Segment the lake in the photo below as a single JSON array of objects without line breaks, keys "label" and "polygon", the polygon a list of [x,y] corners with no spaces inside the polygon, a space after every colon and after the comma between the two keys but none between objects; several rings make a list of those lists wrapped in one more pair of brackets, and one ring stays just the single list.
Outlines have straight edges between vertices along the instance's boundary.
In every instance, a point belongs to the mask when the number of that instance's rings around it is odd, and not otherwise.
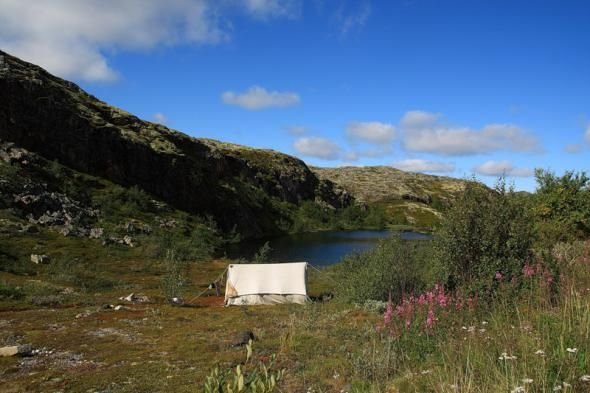
[{"label": "lake", "polygon": [[305,261],[316,266],[325,266],[339,262],[345,255],[355,252],[362,252],[375,247],[379,240],[398,234],[404,240],[428,240],[433,239],[431,235],[414,232],[392,232],[385,230],[359,230],[355,231],[332,231],[296,234],[255,241],[244,242],[230,246],[226,249],[226,253],[229,258],[244,258],[250,260],[267,240],[271,248],[270,262],[290,262]]}]

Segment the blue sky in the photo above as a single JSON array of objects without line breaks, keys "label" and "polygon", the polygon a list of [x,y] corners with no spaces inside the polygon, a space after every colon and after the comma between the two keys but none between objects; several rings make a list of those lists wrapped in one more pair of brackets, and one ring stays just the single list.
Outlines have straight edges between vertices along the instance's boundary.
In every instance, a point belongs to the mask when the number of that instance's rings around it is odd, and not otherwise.
[{"label": "blue sky", "polygon": [[546,168],[561,173],[566,169],[589,170],[590,132],[590,5],[587,1],[377,0],[166,0],[84,0],[28,1],[0,0],[0,48],[75,81],[97,97],[148,120],[157,121],[194,136],[277,150],[300,157],[313,166],[392,165],[403,169],[459,177],[475,176],[491,184],[499,174],[506,173],[517,189],[534,190],[533,168]]}]

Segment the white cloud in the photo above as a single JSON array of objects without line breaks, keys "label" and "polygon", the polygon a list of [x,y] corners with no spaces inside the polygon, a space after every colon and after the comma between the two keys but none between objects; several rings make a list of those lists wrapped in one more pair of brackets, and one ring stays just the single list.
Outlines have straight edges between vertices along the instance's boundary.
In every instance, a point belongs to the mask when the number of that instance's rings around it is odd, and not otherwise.
[{"label": "white cloud", "polygon": [[268,91],[264,88],[259,86],[253,86],[250,89],[243,93],[236,93],[232,91],[227,91],[222,94],[222,101],[227,104],[241,107],[250,110],[257,110],[274,107],[284,107],[293,106],[299,104],[300,98],[298,94],[291,92]]},{"label": "white cloud", "polygon": [[231,23],[223,15],[232,8],[242,7],[249,16],[257,18],[290,17],[299,6],[300,0],[229,0],[225,1],[211,0],[82,0],[0,0],[0,48],[27,61],[37,64],[62,77],[95,81],[112,81],[118,77],[118,73],[108,62],[104,54],[120,51],[150,50],[156,47],[183,44],[215,44],[229,40],[232,28]]},{"label": "white cloud", "polygon": [[237,0],[236,3],[242,5],[248,12],[257,17],[265,19],[264,18],[281,16],[290,17],[296,17],[300,15],[302,6],[302,0]]},{"label": "white cloud", "polygon": [[398,169],[410,172],[421,172],[444,173],[450,173],[455,171],[455,163],[429,161],[421,159],[408,159],[406,160],[398,161],[393,163],[392,166]]},{"label": "white cloud", "polygon": [[301,135],[305,134],[308,130],[307,127],[302,126],[298,125],[294,125],[286,127],[287,132],[292,135]]},{"label": "white cloud", "polygon": [[373,144],[390,144],[395,137],[395,127],[390,124],[378,122],[352,122],[346,128],[346,132],[348,136],[354,139]]},{"label": "white cloud", "polygon": [[333,160],[338,159],[340,152],[339,146],[330,140],[325,138],[313,137],[303,137],[295,141],[294,147],[297,152],[303,155],[328,160]]},{"label": "white cloud", "polygon": [[160,45],[171,45],[184,42],[195,43],[216,43],[227,39],[227,33],[222,29],[214,11],[206,0],[172,0],[164,2],[159,1],[129,0],[122,1],[114,0],[48,0],[0,0],[0,47],[17,56],[40,65],[61,76],[79,78],[94,81],[114,80],[118,73],[111,68],[104,56],[104,52],[114,50],[145,50]]},{"label": "white cloud", "polygon": [[508,124],[491,124],[479,129],[461,126],[448,126],[441,123],[438,114],[418,111],[407,112],[401,121],[404,133],[403,138],[403,144],[406,150],[432,153],[453,156],[478,154],[504,150],[509,151],[527,152],[538,151],[539,147],[537,138],[516,125]]},{"label": "white cloud", "polygon": [[168,122],[168,119],[166,115],[160,112],[158,112],[153,115],[153,122],[158,123],[164,125]]},{"label": "white cloud", "polygon": [[369,1],[364,1],[355,10],[345,9],[345,5],[341,5],[336,14],[336,19],[339,25],[341,35],[343,36],[356,29],[361,29],[367,22],[372,12],[372,8]]},{"label": "white cloud", "polygon": [[511,162],[506,160],[500,161],[495,161],[491,160],[485,162],[482,164],[473,168],[475,172],[481,175],[490,176],[502,176],[525,177],[530,177],[534,175],[534,170],[529,168],[520,168],[514,167]]},{"label": "white cloud", "polygon": [[400,122],[403,127],[408,128],[419,128],[430,127],[438,121],[440,114],[417,110],[413,110],[405,113]]}]

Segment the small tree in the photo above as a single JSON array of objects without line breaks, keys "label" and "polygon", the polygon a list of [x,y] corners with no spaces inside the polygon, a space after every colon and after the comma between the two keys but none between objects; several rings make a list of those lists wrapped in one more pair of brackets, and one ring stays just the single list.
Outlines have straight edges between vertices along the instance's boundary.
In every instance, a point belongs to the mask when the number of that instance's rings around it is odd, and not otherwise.
[{"label": "small tree", "polygon": [[161,284],[165,296],[168,301],[172,301],[175,297],[181,299],[187,279],[186,268],[186,264],[179,260],[174,250],[167,250],[165,260],[165,272],[162,278]]},{"label": "small tree", "polygon": [[269,260],[272,249],[270,246],[269,242],[267,240],[259,249],[254,255],[253,259],[253,263],[259,264],[262,263],[267,263]]},{"label": "small tree", "polygon": [[500,178],[493,190],[480,183],[470,182],[462,195],[445,214],[440,230],[435,239],[435,247],[437,258],[446,269],[451,284],[467,285],[480,284],[488,287],[498,272],[501,279],[509,279],[520,270],[529,256],[534,237],[533,225],[529,212],[522,199],[517,197],[512,188],[507,189],[504,178]]},{"label": "small tree", "polygon": [[571,171],[566,171],[563,176],[559,177],[547,170],[537,169],[535,173],[537,188],[535,196],[535,211],[539,233],[543,242],[547,245],[560,241],[590,236],[590,179],[585,172],[576,173]]}]

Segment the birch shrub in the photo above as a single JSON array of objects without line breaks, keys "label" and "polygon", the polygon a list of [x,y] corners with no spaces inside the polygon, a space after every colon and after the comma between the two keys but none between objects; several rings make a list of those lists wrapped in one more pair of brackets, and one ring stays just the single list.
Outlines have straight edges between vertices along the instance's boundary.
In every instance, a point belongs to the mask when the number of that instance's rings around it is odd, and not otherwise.
[{"label": "birch shrub", "polygon": [[440,265],[444,266],[448,278],[447,282],[451,288],[457,286],[467,286],[481,293],[488,294],[496,288],[498,281],[509,280],[521,271],[526,262],[531,256],[531,249],[534,239],[534,229],[530,211],[512,188],[507,188],[504,180],[500,179],[493,190],[475,182],[470,183],[460,198],[445,212],[441,227],[435,238],[436,257]]}]

